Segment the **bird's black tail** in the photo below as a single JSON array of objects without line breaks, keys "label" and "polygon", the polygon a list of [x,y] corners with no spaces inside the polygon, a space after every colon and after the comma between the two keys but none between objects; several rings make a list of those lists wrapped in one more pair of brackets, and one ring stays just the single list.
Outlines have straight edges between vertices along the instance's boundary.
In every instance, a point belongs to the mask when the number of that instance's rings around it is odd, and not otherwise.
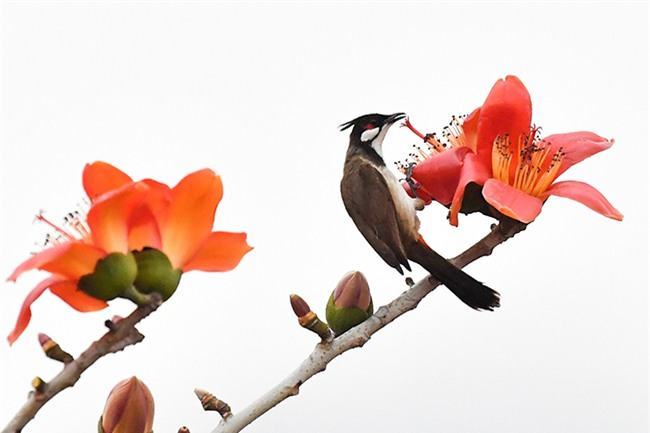
[{"label": "bird's black tail", "polygon": [[435,278],[450,289],[459,299],[472,308],[478,310],[492,310],[500,306],[499,297],[499,293],[486,286],[455,266],[431,249],[421,239],[413,244],[408,253],[409,259],[416,262],[422,266]]}]

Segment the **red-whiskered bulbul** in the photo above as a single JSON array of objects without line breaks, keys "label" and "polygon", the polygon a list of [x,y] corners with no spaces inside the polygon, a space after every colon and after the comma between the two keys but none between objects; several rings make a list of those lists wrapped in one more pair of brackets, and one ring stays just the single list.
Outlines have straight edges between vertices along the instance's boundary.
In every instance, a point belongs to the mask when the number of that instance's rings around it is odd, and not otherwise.
[{"label": "red-whiskered bulbul", "polygon": [[410,271],[409,260],[416,262],[426,269],[431,275],[445,285],[468,306],[478,310],[492,310],[499,306],[499,294],[456,267],[427,246],[419,232],[420,223],[415,209],[422,209],[422,203],[409,197],[399,181],[384,163],[382,152],[382,143],[389,128],[397,121],[405,117],[405,113],[396,113],[391,115],[371,114],[365,115],[340,125],[342,131],[352,127],[341,183],[341,194],[346,210],[364,237],[387,264],[403,274],[402,266]]}]

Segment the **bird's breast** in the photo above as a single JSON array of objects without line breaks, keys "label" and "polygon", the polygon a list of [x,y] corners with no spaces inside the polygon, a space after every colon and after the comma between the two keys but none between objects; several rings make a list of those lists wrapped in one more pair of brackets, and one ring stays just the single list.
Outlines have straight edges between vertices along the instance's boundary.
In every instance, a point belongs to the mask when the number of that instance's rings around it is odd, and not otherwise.
[{"label": "bird's breast", "polygon": [[406,192],[398,180],[390,170],[386,166],[382,166],[380,171],[387,184],[395,206],[401,230],[407,234],[417,237],[419,226],[419,222],[413,200]]}]

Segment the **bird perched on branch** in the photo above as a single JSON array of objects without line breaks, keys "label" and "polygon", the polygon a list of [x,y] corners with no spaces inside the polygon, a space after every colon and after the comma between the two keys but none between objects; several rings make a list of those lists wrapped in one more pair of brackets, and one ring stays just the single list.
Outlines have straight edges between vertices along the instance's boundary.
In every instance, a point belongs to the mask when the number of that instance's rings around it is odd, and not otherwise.
[{"label": "bird perched on branch", "polygon": [[387,132],[396,121],[405,118],[405,113],[396,113],[391,115],[367,114],[340,125],[341,131],[351,128],[350,138],[341,183],[341,194],[346,210],[364,237],[385,262],[403,275],[402,266],[410,271],[409,260],[419,264],[454,293],[460,299],[471,308],[479,310],[492,310],[499,306],[499,294],[456,267],[430,248],[419,233],[419,220],[416,214],[416,209],[422,209],[421,200],[409,197],[398,180],[387,167],[383,159],[382,144]]}]

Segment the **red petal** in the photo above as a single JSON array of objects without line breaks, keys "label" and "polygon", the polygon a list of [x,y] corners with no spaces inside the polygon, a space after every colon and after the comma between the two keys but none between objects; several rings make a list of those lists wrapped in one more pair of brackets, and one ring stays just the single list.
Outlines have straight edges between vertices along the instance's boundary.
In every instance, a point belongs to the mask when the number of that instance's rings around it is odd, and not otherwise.
[{"label": "red petal", "polygon": [[191,258],[183,268],[183,271],[196,270],[218,272],[231,270],[236,267],[246,253],[253,249],[246,243],[247,233],[216,232],[212,232],[205,240],[195,255]]},{"label": "red petal", "polygon": [[75,280],[84,275],[93,272],[96,262],[105,256],[105,252],[93,246],[80,242],[66,242],[66,243],[50,248],[32,256],[17,267],[8,279],[14,281],[24,272],[34,269],[38,269],[65,276],[70,279]]},{"label": "red petal", "polygon": [[425,188],[420,185],[415,194],[408,183],[404,181],[402,182],[402,186],[407,193],[411,198],[419,198],[424,201],[425,205],[429,205],[433,199],[429,193],[427,192]]},{"label": "red petal", "polygon": [[590,185],[583,182],[575,181],[564,181],[553,184],[546,192],[543,198],[544,199],[551,195],[568,198],[579,202],[593,210],[605,216],[619,221],[623,221],[623,216],[600,192]]},{"label": "red petal", "polygon": [[124,186],[133,180],[123,172],[108,163],[98,161],[91,164],[87,164],[84,169],[82,177],[84,188],[91,201],[94,201],[97,197],[110,191]]},{"label": "red petal", "polygon": [[171,192],[171,202],[163,217],[161,228],[163,250],[175,267],[182,269],[191,257],[195,255],[202,243],[210,233],[212,229],[216,208],[221,199],[223,192],[221,180],[212,170],[204,169],[193,173],[187,176],[176,185]]},{"label": "red petal", "polygon": [[487,202],[503,214],[524,223],[530,223],[538,216],[541,211],[543,202],[538,198],[527,194],[519,190],[496,179],[490,179],[484,183],[482,193]]},{"label": "red petal", "polygon": [[470,113],[464,120],[462,126],[465,137],[465,141],[468,147],[470,147],[476,153],[476,147],[477,133],[478,123],[480,116],[481,108],[479,107]]},{"label": "red petal", "polygon": [[120,189],[105,194],[92,205],[87,217],[87,221],[92,233],[94,244],[108,252],[120,252],[125,253],[129,251],[128,244],[129,224],[134,211],[142,204],[149,187],[142,182],[128,184]]},{"label": "red petal", "polygon": [[543,140],[551,144],[551,154],[555,153],[555,151],[561,148],[564,155],[558,176],[564,172],[573,165],[593,155],[611,147],[613,142],[594,133],[586,131],[559,134],[555,134],[547,137]]},{"label": "red petal", "polygon": [[26,328],[30,322],[32,314],[30,306],[42,295],[45,290],[53,284],[63,281],[61,277],[51,277],[42,281],[33,289],[30,292],[25,299],[21,307],[17,321],[14,328],[7,338],[10,345],[16,341]]},{"label": "red petal", "polygon": [[472,153],[468,153],[465,157],[460,173],[459,180],[456,186],[450,209],[450,224],[458,227],[458,214],[462,206],[462,203],[466,186],[472,182],[482,185],[490,176],[490,172],[488,169],[476,154]]},{"label": "red petal", "polygon": [[477,153],[489,168],[491,168],[492,146],[495,138],[500,135],[509,134],[515,144],[521,135],[527,135],[530,129],[532,114],[532,106],[529,93],[523,83],[516,76],[508,76],[504,79],[498,80],[493,86],[480,111],[477,129]]},{"label": "red petal", "polygon": [[108,305],[106,301],[95,298],[79,290],[78,290],[76,282],[70,281],[63,281],[50,286],[50,291],[76,310],[82,312],[89,312],[101,310],[107,307]]},{"label": "red petal", "polygon": [[450,204],[459,179],[464,158],[467,153],[472,151],[467,147],[456,147],[447,150],[439,154],[435,154],[418,164],[414,167],[412,177],[425,189],[427,194],[437,201],[446,206]]}]

